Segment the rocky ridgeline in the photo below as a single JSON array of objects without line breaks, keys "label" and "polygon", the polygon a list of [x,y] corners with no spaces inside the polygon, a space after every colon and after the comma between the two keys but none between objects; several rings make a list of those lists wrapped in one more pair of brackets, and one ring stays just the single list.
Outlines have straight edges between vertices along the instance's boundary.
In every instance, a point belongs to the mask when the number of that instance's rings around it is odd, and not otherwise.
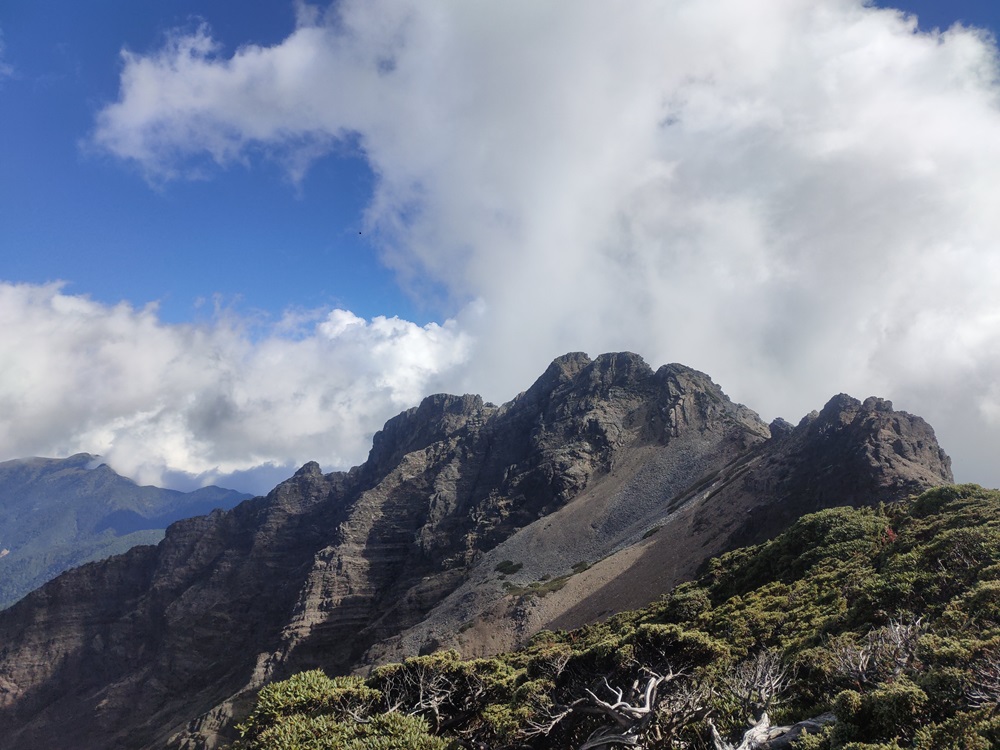
[{"label": "rocky ridgeline", "polygon": [[62,746],[72,736],[74,747],[218,747],[256,686],[313,665],[341,673],[387,658],[453,644],[472,654],[507,648],[541,628],[602,617],[617,606],[647,603],[734,541],[771,534],[804,512],[833,504],[881,502],[952,480],[948,461],[927,424],[875,398],[862,403],[841,395],[796,427],[764,424],[751,409],[732,403],[706,375],[676,364],[653,370],[633,354],[569,355],[557,359],[528,391],[498,408],[474,396],[432,396],[386,423],[363,466],[326,475],[312,462],[270,493],[228,511],[175,523],[161,544],[68,572],[0,615],[0,748]]}]

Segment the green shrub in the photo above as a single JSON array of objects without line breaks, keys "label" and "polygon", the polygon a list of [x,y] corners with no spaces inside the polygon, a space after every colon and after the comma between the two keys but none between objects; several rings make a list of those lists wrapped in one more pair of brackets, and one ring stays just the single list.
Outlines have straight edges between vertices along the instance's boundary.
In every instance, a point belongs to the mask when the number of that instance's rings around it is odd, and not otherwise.
[{"label": "green shrub", "polygon": [[917,731],[913,746],[917,750],[990,750],[1000,746],[1000,717],[991,716],[985,711],[969,713],[959,713],[948,720],[941,723],[932,724]]},{"label": "green shrub", "polygon": [[453,742],[431,735],[426,721],[420,718],[397,713],[388,713],[375,716],[366,722],[339,722],[331,716],[308,717],[301,714],[283,718],[280,722],[264,731],[250,747],[254,750],[448,750],[454,747]]},{"label": "green shrub", "polygon": [[250,741],[262,735],[270,728],[281,724],[286,717],[298,716],[296,727],[311,717],[326,716],[332,721],[342,720],[347,716],[368,713],[382,697],[380,692],[368,686],[361,677],[342,677],[330,678],[319,669],[296,674],[286,680],[270,684],[261,689],[257,697],[255,708],[246,721],[238,727],[243,737]]},{"label": "green shrub", "polygon": [[892,741],[911,738],[926,717],[925,712],[928,696],[915,684],[902,680],[863,694],[853,690],[842,691],[834,700],[834,712],[838,720],[833,732],[835,740],[842,743],[875,740]]},{"label": "green shrub", "polygon": [[791,743],[791,750],[830,750],[831,746],[830,741],[830,735],[831,727],[826,727],[818,733],[812,733],[805,731]]}]

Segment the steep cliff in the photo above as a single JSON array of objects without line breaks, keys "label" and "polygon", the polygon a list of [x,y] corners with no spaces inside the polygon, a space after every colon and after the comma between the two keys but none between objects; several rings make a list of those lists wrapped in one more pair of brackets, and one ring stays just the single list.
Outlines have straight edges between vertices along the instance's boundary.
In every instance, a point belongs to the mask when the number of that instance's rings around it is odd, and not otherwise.
[{"label": "steep cliff", "polygon": [[[55,745],[72,732],[75,748],[160,747],[171,735],[173,747],[215,747],[252,686],[313,665],[344,672],[374,660],[456,644],[473,653],[505,648],[549,623],[600,617],[615,604],[615,590],[626,603],[649,601],[736,538],[770,533],[801,512],[835,502],[877,502],[951,480],[947,459],[922,420],[892,411],[888,402],[836,399],[822,412],[776,438],[751,410],[731,402],[706,375],[676,364],[653,370],[634,354],[603,355],[595,360],[575,353],[557,359],[528,391],[498,408],[474,396],[434,396],[388,422],[375,437],[368,461],[358,468],[325,476],[311,463],[264,498],[170,527],[162,544],[64,574],[0,616],[0,748]],[[650,574],[648,555],[668,556],[670,562]]]},{"label": "steep cliff", "polygon": [[[717,473],[709,473],[663,506],[660,518],[652,523],[637,542],[622,547],[586,570],[567,579],[565,586],[549,596],[499,600],[479,615],[488,628],[508,620],[513,609],[523,618],[525,631],[576,627],[622,610],[643,606],[679,582],[693,577],[705,559],[737,546],[764,541],[782,531],[804,514],[831,507],[873,505],[898,500],[953,480],[949,459],[938,444],[931,427],[920,417],[893,410],[890,402],[872,397],[863,402],[842,394],[832,398],[820,412],[808,415],[794,428],[780,420],[771,426],[774,437],[742,454]],[[478,651],[478,643],[466,633],[454,638],[454,645],[472,653]],[[439,617],[447,608],[441,606],[435,614]]]}]

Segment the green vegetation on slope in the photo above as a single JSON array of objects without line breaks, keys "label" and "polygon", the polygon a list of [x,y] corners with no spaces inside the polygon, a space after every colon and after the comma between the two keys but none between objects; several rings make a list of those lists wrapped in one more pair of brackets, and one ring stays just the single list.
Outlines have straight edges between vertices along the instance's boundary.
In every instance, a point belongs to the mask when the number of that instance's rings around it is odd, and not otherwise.
[{"label": "green vegetation on slope", "polygon": [[368,678],[328,678],[320,672],[305,673],[261,690],[256,709],[243,726],[241,748],[279,750],[314,748],[584,748],[638,746],[653,748],[733,748],[752,725],[758,730],[815,719],[789,745],[798,750],[986,750],[1000,743],[1000,493],[968,485],[934,489],[911,501],[877,509],[833,509],[804,517],[772,542],[738,550],[711,561],[698,581],[682,585],[653,605],[577,631],[538,634],[526,648],[491,659],[464,660],[448,651],[376,668]]},{"label": "green vegetation on slope", "polygon": [[0,609],[4,609],[67,569],[123,553],[137,544],[158,544],[170,522],[210,512],[214,508],[229,508],[250,496],[214,486],[187,493],[138,484],[121,476],[89,454],[78,454],[64,459],[32,458],[0,462]]},{"label": "green vegetation on slope", "polygon": [[[115,536],[112,530],[87,535],[79,534],[58,543],[44,544],[33,540],[0,559],[0,610],[10,605],[26,594],[70,568],[123,553],[138,545],[155,545],[164,537],[164,529],[138,531],[122,536]],[[43,542],[51,539],[56,535],[49,535]]]}]

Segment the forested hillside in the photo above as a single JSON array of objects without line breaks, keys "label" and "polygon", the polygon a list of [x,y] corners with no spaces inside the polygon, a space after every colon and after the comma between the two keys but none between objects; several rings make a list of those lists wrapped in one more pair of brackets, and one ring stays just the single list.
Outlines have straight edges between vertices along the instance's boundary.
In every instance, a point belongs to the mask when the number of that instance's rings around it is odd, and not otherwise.
[{"label": "forested hillside", "polygon": [[139,485],[114,471],[97,456],[81,453],[62,459],[34,457],[0,462],[0,609],[6,608],[65,570],[123,553],[134,546],[159,543],[169,525],[178,520],[211,512],[215,508],[229,509],[251,496],[244,493],[212,486],[189,492]]},{"label": "forested hillside", "polygon": [[[524,649],[493,658],[463,661],[453,652],[439,652],[376,668],[366,677],[329,677],[315,670],[263,688],[237,747],[255,750],[322,748],[427,748],[707,748],[723,750],[763,747],[803,750],[989,749],[1000,742],[1000,536],[1000,492],[964,484],[934,489],[910,500],[876,508],[837,508],[805,516],[774,540],[712,559],[696,581],[682,585],[653,605],[575,631],[539,633]],[[545,596],[543,589],[511,596]]]}]

